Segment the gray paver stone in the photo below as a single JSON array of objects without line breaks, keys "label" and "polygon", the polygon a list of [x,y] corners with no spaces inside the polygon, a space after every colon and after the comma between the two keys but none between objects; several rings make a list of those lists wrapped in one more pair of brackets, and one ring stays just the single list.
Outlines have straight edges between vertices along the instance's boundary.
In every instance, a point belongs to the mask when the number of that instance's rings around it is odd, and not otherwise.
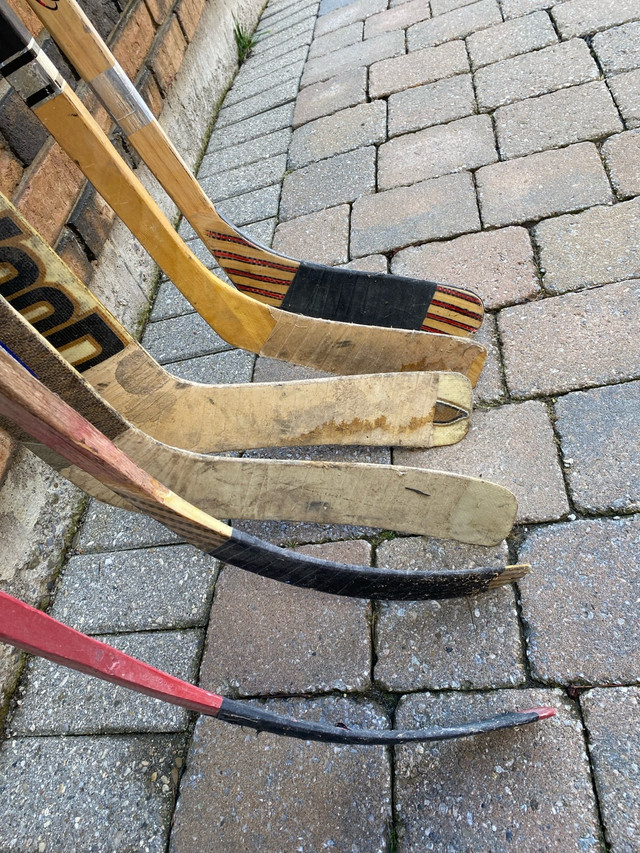
[{"label": "gray paver stone", "polygon": [[221,128],[215,128],[207,148],[207,153],[238,144],[286,128],[290,127],[294,107],[294,103],[289,103],[231,125]]},{"label": "gray paver stone", "polygon": [[261,40],[253,47],[252,52],[256,66],[260,60],[271,61],[277,56],[283,56],[284,62],[290,51],[304,44],[308,45],[311,43],[314,24],[313,18],[303,18],[289,27],[285,27],[278,32]]},{"label": "gray paver stone", "polygon": [[434,46],[447,41],[464,38],[472,33],[502,21],[502,17],[496,0],[478,0],[480,1],[451,11],[410,27],[407,31],[407,36],[409,52],[425,47]]},{"label": "gray paver stone", "polygon": [[469,172],[437,178],[358,199],[353,206],[351,228],[351,252],[354,257],[391,250],[423,240],[433,240],[456,236],[464,232],[479,230],[480,226],[473,182]]},{"label": "gray paver stone", "polygon": [[365,68],[358,68],[330,78],[326,81],[309,86],[299,92],[296,103],[293,124],[294,128],[327,114],[365,102],[366,98],[366,82],[367,72]]},{"label": "gray paver stone", "polygon": [[370,69],[369,91],[372,98],[383,97],[390,94],[407,90],[415,86],[433,82],[469,71],[469,63],[464,41],[458,40],[438,46],[416,51],[405,55],[381,61],[372,65]]},{"label": "gray paver stone", "polygon": [[404,29],[409,26],[429,18],[430,14],[428,5],[422,0],[409,0],[400,5],[368,17],[365,21],[364,38],[370,38],[384,32],[399,29]]},{"label": "gray paver stone", "polygon": [[478,197],[483,222],[485,226],[499,226],[523,223],[612,201],[611,187],[597,150],[593,143],[583,142],[562,149],[546,151],[509,161],[482,167],[476,174]]},{"label": "gray paver stone", "polygon": [[597,34],[593,39],[593,46],[602,68],[605,74],[614,74],[632,70],[640,67],[640,22],[634,22]]},{"label": "gray paver stone", "polygon": [[599,70],[585,42],[579,38],[508,59],[479,69],[474,75],[479,107],[490,110],[517,101],[598,79]]},{"label": "gray paver stone", "polygon": [[434,17],[464,6],[470,5],[477,0],[431,0],[432,13]]},{"label": "gray paver stone", "polygon": [[241,194],[268,187],[281,181],[286,169],[287,155],[284,153],[215,175],[200,181],[203,189],[207,196],[215,203]]},{"label": "gray paver stone", "polygon": [[640,221],[640,200],[636,199],[625,203],[612,206],[599,206],[579,214],[563,216],[540,223],[533,231],[533,238],[539,249],[541,267],[544,275],[544,287],[553,294],[640,276],[640,249],[637,238]]},{"label": "gray paver stone", "polygon": [[427,244],[419,247],[411,247],[396,254],[392,262],[392,271],[397,274],[423,278],[471,289],[481,297],[486,309],[493,309],[533,297],[539,292],[539,285],[530,237],[526,229],[519,227],[510,227],[493,231],[466,235],[447,242]]},{"label": "gray paver stone", "polygon": [[291,257],[302,258],[306,261],[331,265],[345,263],[348,259],[349,213],[349,205],[340,206],[320,211],[282,223],[277,228],[273,244],[274,249]]},{"label": "gray paver stone", "polygon": [[210,602],[217,571],[217,561],[186,544],[104,554],[74,556],[68,562],[51,613],[56,618],[87,634],[196,627],[206,624]]},{"label": "gray paver stone", "polygon": [[[382,747],[358,748],[306,742],[264,733],[260,734],[203,718],[197,725],[181,784],[170,848],[171,853],[191,853],[195,850],[214,850],[224,853],[251,850],[272,853],[300,849],[314,851],[329,849],[384,853],[389,849],[389,826],[391,818],[391,786],[389,760]],[[326,697],[307,701],[272,700],[265,705],[269,711],[292,717],[367,728],[388,728],[388,719],[376,705]]]},{"label": "gray paver stone", "polygon": [[510,20],[470,35],[466,40],[472,65],[474,69],[557,43],[557,36],[547,12],[540,12]]},{"label": "gray paver stone", "polygon": [[253,97],[258,97],[262,94],[293,82],[297,84],[302,72],[306,57],[307,50],[303,47],[295,49],[294,54],[298,60],[294,62],[288,62],[284,66],[282,62],[274,63],[275,67],[270,71],[262,65],[252,70],[244,79],[237,75],[233,86],[226,95],[224,102],[225,109]]},{"label": "gray paver stone", "polygon": [[230,345],[214,332],[207,322],[198,313],[194,313],[155,322],[148,325],[143,336],[142,343],[152,357],[162,364],[182,359],[187,359],[211,353],[229,349]]},{"label": "gray paver stone", "polygon": [[378,61],[405,53],[404,31],[396,31],[380,35],[362,42],[342,48],[324,56],[309,60],[306,65],[301,82],[302,87],[328,79],[338,74],[363,66],[368,66]]},{"label": "gray paver stone", "polygon": [[3,743],[0,755],[0,791],[1,795],[0,846],[3,850],[24,853],[40,853],[44,850],[69,851],[91,849],[92,853],[138,853],[141,848],[153,853],[163,853],[166,849],[175,791],[184,749],[184,735],[132,735],[126,736],[60,738],[56,737],[12,739]]},{"label": "gray paver stone", "polygon": [[147,516],[91,500],[75,545],[75,550],[80,554],[126,550],[180,542],[178,536],[163,525]]},{"label": "gray paver stone", "polygon": [[[133,732],[169,732],[186,730],[189,719],[188,712],[184,709],[49,662],[36,658],[29,662],[28,674],[21,704],[11,722],[12,735],[99,734]],[[97,639],[170,674],[190,682],[197,680],[202,635],[200,631],[147,633],[114,636],[101,636]]]},{"label": "gray paver stone", "polygon": [[281,186],[279,182],[270,186],[238,195],[220,202],[216,205],[219,212],[236,226],[244,226],[262,220],[277,216],[281,190]]},{"label": "gray paver stone", "polygon": [[210,152],[203,159],[198,174],[200,181],[213,175],[218,175],[232,169],[258,162],[263,159],[287,152],[291,136],[291,131],[288,127],[256,138],[229,148],[218,149]]},{"label": "gray paver stone", "polygon": [[265,92],[261,92],[248,98],[221,109],[217,119],[217,127],[221,128],[236,123],[263,113],[294,100],[298,90],[298,80],[294,78]]},{"label": "gray paver stone", "polygon": [[640,131],[629,131],[608,139],[602,146],[602,152],[614,189],[619,197],[624,198],[640,195]]},{"label": "gray paver stone", "polygon": [[378,156],[378,185],[381,190],[414,183],[454,172],[467,170],[495,162],[498,157],[495,145],[491,120],[488,115],[467,117],[451,123],[395,138],[380,146]]},{"label": "gray paver stone", "polygon": [[632,128],[640,126],[640,69],[619,75],[609,79],[608,83],[627,127]]},{"label": "gray paver stone", "polygon": [[524,404],[514,404],[484,411],[475,411],[469,432],[463,443],[456,446],[435,448],[429,450],[397,449],[394,454],[395,463],[448,471],[486,479],[500,484],[512,490],[518,501],[517,522],[547,521],[557,519],[568,513],[569,509],[553,434],[546,405],[538,401],[531,401]]},{"label": "gray paver stone", "polygon": [[515,18],[548,8],[550,4],[550,0],[499,0],[505,20]]},{"label": "gray paver stone", "polygon": [[626,519],[605,519],[583,520],[538,530],[532,533],[520,550],[519,559],[531,563],[536,569],[519,583],[528,650],[533,677],[541,681],[569,684],[603,684],[637,682],[640,678],[640,649],[637,642],[637,627],[640,614],[640,515]]},{"label": "gray paver stone", "polygon": [[165,278],[160,284],[157,292],[156,297],[150,316],[150,322],[154,322],[193,313],[194,311],[193,307],[171,281]]},{"label": "gray paver stone", "polygon": [[470,75],[459,75],[391,95],[388,100],[389,114],[389,137],[456,120],[472,114],[476,111],[475,96]]},{"label": "gray paver stone", "polygon": [[345,264],[339,265],[344,268],[377,273],[388,273],[388,261],[385,255],[378,254],[360,258]]},{"label": "gray paver stone", "polygon": [[589,750],[594,769],[595,782],[605,827],[605,835],[611,850],[621,853],[631,853],[637,848],[640,837],[640,768],[637,761],[637,756],[640,750],[640,691],[635,687],[616,687],[608,689],[597,688],[586,692],[580,698],[586,727],[589,734]]},{"label": "gray paver stone", "polygon": [[[524,681],[523,655],[513,589],[509,588],[494,591],[477,597],[431,602],[382,602],[376,623],[376,661],[374,677],[385,689],[396,691],[423,689],[467,689],[513,686]],[[459,569],[491,565],[504,566],[508,559],[506,545],[487,548],[418,537],[396,539],[382,544],[377,550],[377,565],[390,568],[415,569]]]},{"label": "gray paver stone", "polygon": [[325,55],[346,46],[362,41],[364,26],[362,21],[358,21],[349,25],[314,39],[308,53],[308,58],[311,59]]},{"label": "gray paver stone", "polygon": [[[358,599],[336,596],[279,583],[233,568],[224,568],[218,581],[209,624],[207,644],[200,673],[200,683],[208,689],[234,696],[277,695],[296,695],[335,690],[354,692],[369,687],[371,666],[370,625],[371,611],[369,602]],[[363,541],[329,543],[302,547],[299,551],[321,558],[349,564],[370,565],[370,544]]]},{"label": "gray paver stone", "polygon": [[[261,20],[256,31],[258,38],[257,42],[252,51],[259,44],[263,46],[274,40],[283,33],[290,32],[305,24],[311,29],[315,28],[316,10],[312,4],[306,4],[297,8],[293,6],[279,14],[273,14],[265,21]],[[256,54],[260,55],[260,50],[256,50]]]},{"label": "gray paver stone", "polygon": [[341,8],[327,14],[317,20],[314,36],[317,38],[327,33],[346,26],[356,21],[361,21],[370,16],[387,8],[387,0],[356,0]]},{"label": "gray paver stone", "polygon": [[358,105],[308,123],[294,131],[289,150],[289,169],[297,169],[317,161],[364,146],[380,142],[386,139],[386,103],[378,100]]},{"label": "gray paver stone", "polygon": [[630,281],[505,309],[499,314],[499,325],[504,354],[507,385],[515,398],[543,394],[547,395],[640,377],[640,323],[638,309],[640,297],[640,281]]},{"label": "gray paver stone", "polygon": [[506,391],[503,379],[500,352],[498,342],[496,316],[486,313],[481,329],[475,335],[475,341],[487,349],[487,358],[480,377],[474,391],[474,400],[481,405],[487,405],[502,402],[506,395]]},{"label": "gray paver stone", "polygon": [[520,156],[585,140],[599,139],[623,129],[616,106],[604,81],[596,81],[512,104],[498,109],[494,117],[499,149],[504,159]]},{"label": "gray paver stone", "polygon": [[555,4],[552,10],[552,14],[562,38],[569,38],[573,36],[583,36],[640,18],[640,11],[636,0],[569,0],[569,2]]},{"label": "gray paver stone", "polygon": [[640,510],[640,460],[637,450],[640,443],[640,381],[568,394],[556,402],[556,427],[560,436],[569,487],[574,503],[579,510],[591,512]]},{"label": "gray paver stone", "polygon": [[485,694],[453,693],[413,694],[402,699],[396,715],[396,725],[454,724],[460,720],[475,719],[508,710],[522,710],[539,704],[556,706],[558,717],[511,731],[433,744],[420,749],[402,746],[396,750],[395,797],[399,853],[476,851],[538,853],[545,850],[581,851],[598,849],[599,827],[580,721],[573,703],[568,702],[560,690],[503,690]]},{"label": "gray paver stone", "polygon": [[218,384],[229,384],[251,381],[255,359],[255,354],[242,350],[235,349],[184,361],[164,365],[169,372],[180,379],[209,385]]},{"label": "gray paver stone", "polygon": [[280,208],[280,219],[286,220],[356,199],[363,194],[373,192],[375,185],[375,162],[376,150],[371,146],[354,151],[338,155],[318,163],[314,163],[287,175],[284,180]]}]

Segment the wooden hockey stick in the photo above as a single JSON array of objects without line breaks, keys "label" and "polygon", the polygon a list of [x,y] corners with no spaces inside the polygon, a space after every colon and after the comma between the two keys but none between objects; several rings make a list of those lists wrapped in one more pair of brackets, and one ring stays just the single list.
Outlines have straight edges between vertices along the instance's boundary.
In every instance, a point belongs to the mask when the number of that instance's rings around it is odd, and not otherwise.
[{"label": "wooden hockey stick", "polygon": [[[322,523],[346,523],[422,534],[491,546],[507,536],[515,519],[517,504],[512,492],[503,487],[478,479],[405,467],[351,463],[318,463],[226,458],[196,455],[159,443],[131,425],[98,396],[81,377],[20,314],[0,296],[0,340],[31,371],[150,474],[195,505],[217,517],[314,521]],[[133,509],[121,496],[40,445],[27,444],[32,450],[86,492],[108,503]]]},{"label": "wooden hockey stick", "polygon": [[476,382],[486,358],[486,349],[466,339],[410,330],[354,325],[293,314],[255,301],[210,273],[189,250],[73,92],[66,84],[4,1],[0,0],[0,71],[96,187],[203,318],[229,343],[257,353],[335,373],[347,374],[415,370],[455,370],[468,376],[472,384]]},{"label": "wooden hockey stick", "polygon": [[430,446],[454,443],[467,434],[473,394],[468,379],[459,374],[423,372],[369,375],[291,382],[210,386],[176,379],[159,365],[79,280],[1,193],[0,196],[0,294],[19,310],[114,407],[137,426],[167,444],[204,452],[305,444],[346,444]]},{"label": "wooden hockey stick", "polygon": [[240,232],[220,215],[167,137],[143,100],[75,0],[62,0],[46,5],[36,0],[27,1],[84,80],[89,83],[108,111],[235,285],[256,299],[292,312],[333,320],[371,325],[392,326],[467,336],[474,333],[483,322],[482,300],[469,290],[400,276],[359,272],[294,260],[261,246]]},{"label": "wooden hockey stick", "polygon": [[474,594],[512,582],[528,572],[527,565],[448,571],[405,571],[344,565],[288,551],[231,528],[181,498],[145,472],[97,429],[45,386],[4,346],[0,350],[0,415],[58,455],[101,482],[140,511],[159,521],[199,549],[221,561],[272,579],[333,594],[371,598],[398,599],[445,598]]},{"label": "wooden hockey stick", "polygon": [[309,740],[348,744],[377,744],[394,745],[408,742],[445,740],[501,730],[536,722],[554,716],[556,712],[553,707],[539,707],[517,712],[508,712],[485,719],[444,727],[437,726],[430,729],[403,730],[364,730],[300,721],[271,713],[256,705],[229,699],[188,683],[155,668],[107,644],[79,632],[4,592],[0,592],[0,641],[67,667],[118,685],[223,721],[277,734]]}]

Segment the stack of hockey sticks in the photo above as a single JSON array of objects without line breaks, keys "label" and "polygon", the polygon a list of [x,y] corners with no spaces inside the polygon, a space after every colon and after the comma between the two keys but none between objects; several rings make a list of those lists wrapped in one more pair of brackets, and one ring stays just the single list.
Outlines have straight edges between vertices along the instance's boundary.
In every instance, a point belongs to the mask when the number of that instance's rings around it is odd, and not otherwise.
[{"label": "stack of hockey sticks", "polygon": [[[0,292],[10,300],[1,304],[2,338],[8,351],[75,407],[67,409],[5,354],[2,361],[5,378],[0,405],[6,417],[40,442],[32,448],[91,494],[157,517],[199,547],[229,563],[280,580],[338,594],[391,598],[453,597],[497,586],[521,576],[527,567],[449,572],[405,573],[340,565],[292,554],[234,530],[204,514],[204,508],[223,516],[339,521],[449,537],[489,545],[505,537],[515,517],[515,499],[506,489],[474,479],[397,467],[296,463],[203,457],[158,443],[137,426],[170,443],[201,450],[299,443],[366,443],[429,445],[459,440],[466,430],[471,403],[468,379],[453,375],[393,374],[291,384],[220,389],[175,382],[143,351],[4,200],[0,225],[0,259],[13,271],[0,286]],[[398,329],[360,326],[291,314],[259,303],[221,282],[193,257],[88,114],[5,5],[0,7],[5,29],[0,40],[0,69],[200,313],[230,342],[258,352],[341,373],[456,367],[475,383],[486,355],[481,347],[459,338]],[[435,309],[441,323],[462,332],[461,313],[474,299],[464,290],[445,308],[435,285],[387,276],[404,292],[399,299],[414,307],[404,326],[426,328]],[[127,113],[132,142],[149,126],[158,134],[159,129],[132,99],[135,89],[110,65],[95,88]],[[290,283],[281,287],[301,302],[310,285],[338,295],[349,277],[289,260]],[[90,662],[95,641],[80,637],[77,657],[61,655],[49,646],[28,644],[17,630],[2,628],[2,639],[100,676],[101,670]],[[232,401],[241,413],[257,403],[262,418],[242,425],[231,419],[223,430],[206,425]],[[212,216],[222,223],[210,203],[193,206],[188,193],[181,206],[199,232],[213,231]],[[478,723],[458,734],[510,726],[547,716],[548,710]],[[122,454],[122,448],[184,495],[180,499]],[[264,424],[265,400],[281,418],[283,405],[294,422]],[[63,30],[90,32],[69,4]],[[276,255],[245,241],[244,271],[268,259],[256,260],[252,251]],[[355,275],[353,312],[363,309],[365,276]],[[342,295],[334,302],[323,296],[324,311],[345,320]],[[433,733],[395,733],[381,740],[428,739]],[[369,305],[379,301],[382,277],[372,277]],[[398,414],[396,393],[402,385],[411,405]],[[120,411],[120,415],[95,394],[72,364]],[[303,726],[298,735],[334,740],[336,730],[313,735]],[[375,322],[399,323],[390,305]],[[208,694],[207,707],[224,711],[226,701]],[[251,724],[292,733],[282,721],[263,725],[265,719]],[[393,400],[394,417],[380,416],[384,398]],[[247,721],[246,712],[227,708],[227,720]],[[352,397],[352,417],[342,422],[345,394]],[[193,435],[183,436],[180,418],[194,422]],[[367,733],[343,735],[338,739],[369,742]],[[354,483],[367,499],[354,509]],[[307,408],[315,394],[322,404]],[[66,429],[51,414],[69,421]],[[118,444],[118,451],[95,426]],[[171,192],[179,196],[180,179]],[[422,312],[416,325],[415,306]],[[91,32],[90,48],[98,37]]]}]

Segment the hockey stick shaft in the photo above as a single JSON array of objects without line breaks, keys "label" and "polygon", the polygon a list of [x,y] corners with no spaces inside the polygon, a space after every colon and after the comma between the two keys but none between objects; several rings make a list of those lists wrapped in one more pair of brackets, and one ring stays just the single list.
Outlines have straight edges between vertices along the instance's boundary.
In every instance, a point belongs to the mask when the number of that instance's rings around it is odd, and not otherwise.
[{"label": "hockey stick shaft", "polygon": [[175,494],[145,472],[86,420],[44,386],[5,348],[0,350],[0,414],[57,454],[87,472],[141,511],[164,524],[199,549],[225,562],[272,579],[336,594],[372,598],[446,598],[474,594],[511,582],[527,572],[529,566],[424,572],[406,572],[338,564],[278,548],[232,528],[203,512]]},{"label": "hockey stick shaft", "polygon": [[221,217],[164,133],[145,103],[75,0],[62,0],[46,8],[36,0],[29,0],[31,6],[80,74],[92,87],[106,108],[227,273],[236,286],[263,302],[313,316],[371,325],[396,326],[466,336],[475,332],[482,322],[483,309],[481,300],[469,290],[395,276],[367,274],[296,261],[255,244]]},{"label": "hockey stick shaft", "polygon": [[75,670],[211,717],[260,730],[303,739],[348,744],[398,744],[409,742],[451,739],[516,727],[552,717],[556,709],[543,707],[497,715],[487,719],[464,723],[457,726],[408,731],[380,730],[353,730],[300,721],[269,713],[258,707],[232,700],[190,684],[153,667],[106,644],[79,632],[0,590],[0,640],[28,652]]},{"label": "hockey stick shaft", "polygon": [[[221,281],[206,269],[188,249],[76,96],[64,82],[8,7],[5,0],[0,0],[0,71],[77,164],[200,314],[228,342],[257,353],[335,373],[364,373],[413,370],[456,370],[468,376],[472,384],[476,382],[486,358],[486,350],[473,342],[445,335],[435,335],[409,330],[363,326],[317,319],[289,313],[258,303]],[[19,41],[22,49],[13,51]]]}]

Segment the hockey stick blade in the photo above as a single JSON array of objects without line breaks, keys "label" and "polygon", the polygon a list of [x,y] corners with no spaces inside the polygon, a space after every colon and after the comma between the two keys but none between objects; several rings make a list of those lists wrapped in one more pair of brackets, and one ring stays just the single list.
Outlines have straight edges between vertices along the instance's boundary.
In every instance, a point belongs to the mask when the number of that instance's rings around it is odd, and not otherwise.
[{"label": "hockey stick blade", "polygon": [[33,229],[0,192],[0,263],[6,271],[0,284],[0,293],[32,323],[85,378],[129,420],[166,444],[204,452],[306,444],[359,444],[427,447],[457,442],[467,433],[472,405],[470,381],[460,374],[424,372],[367,375],[290,382],[210,386],[176,379],[154,360]]},{"label": "hockey stick blade", "polygon": [[141,511],[160,522],[206,553],[232,565],[275,580],[324,592],[358,597],[392,599],[448,598],[474,594],[509,583],[528,572],[527,565],[450,571],[408,572],[337,564],[301,554],[292,553],[235,530],[188,503],[145,472],[92,425],[41,383],[5,347],[0,350],[0,415],[71,463],[81,468]]},{"label": "hockey stick blade", "polygon": [[[462,373],[476,384],[486,358],[486,349],[468,339],[413,330],[351,324],[294,314],[257,302],[219,279],[203,266],[179,237],[151,197],[112,146],[103,132],[3,0],[0,0],[0,71],[149,252],[153,258],[207,322],[229,343],[256,353],[334,373],[346,374],[427,370],[450,370]],[[22,50],[12,53],[21,39]]]},{"label": "hockey stick blade", "polygon": [[107,110],[230,278],[240,290],[261,301],[289,311],[325,319],[369,325],[406,328],[464,336],[472,335],[482,323],[483,307],[481,299],[470,290],[396,275],[366,273],[295,260],[263,247],[240,232],[218,212],[167,137],[149,109],[75,0],[64,0],[45,6],[38,0],[27,1],[82,77],[93,89]]},{"label": "hockey stick blade", "polygon": [[223,721],[294,738],[332,743],[367,745],[397,745],[402,743],[445,740],[492,732],[537,722],[555,715],[555,708],[540,707],[518,712],[507,712],[484,719],[461,723],[455,726],[410,730],[354,730],[297,720],[270,713],[258,707],[224,697],[183,681],[63,624],[50,616],[5,593],[0,591],[0,641],[64,666],[207,716],[216,717]]}]

